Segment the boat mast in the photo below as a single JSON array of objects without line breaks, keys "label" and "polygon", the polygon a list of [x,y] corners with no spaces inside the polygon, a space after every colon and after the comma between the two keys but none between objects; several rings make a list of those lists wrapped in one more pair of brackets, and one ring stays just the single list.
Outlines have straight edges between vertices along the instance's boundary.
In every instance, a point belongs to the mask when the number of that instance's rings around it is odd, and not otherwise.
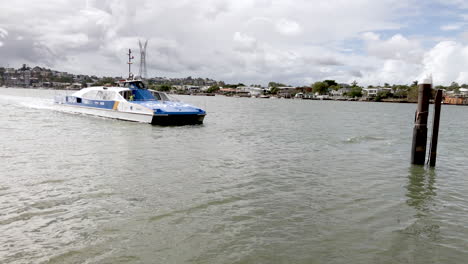
[{"label": "boat mast", "polygon": [[128,58],[129,74],[129,78],[130,80],[133,76],[131,72],[131,64],[133,64],[132,61],[133,58],[134,60],[134,56],[131,55],[131,50],[130,48],[128,52],[127,56],[128,54]]}]

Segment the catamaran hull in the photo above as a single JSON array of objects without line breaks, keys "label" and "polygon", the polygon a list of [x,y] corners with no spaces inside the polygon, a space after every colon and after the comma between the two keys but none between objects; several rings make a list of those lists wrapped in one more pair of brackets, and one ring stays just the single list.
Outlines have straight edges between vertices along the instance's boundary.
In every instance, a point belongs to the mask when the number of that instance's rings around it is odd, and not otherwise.
[{"label": "catamaran hull", "polygon": [[202,124],[204,119],[205,115],[192,114],[188,114],[186,115],[154,115],[151,124],[155,125],[168,126],[194,125],[197,125]]},{"label": "catamaran hull", "polygon": [[127,112],[123,112],[114,110],[84,107],[73,105],[62,104],[63,109],[70,112],[91,115],[108,118],[129,121],[145,123],[151,123],[154,115],[148,114],[135,113]]},{"label": "catamaran hull", "polygon": [[116,111],[117,110],[103,109],[97,108],[83,107],[74,105],[62,104],[58,104],[65,110],[70,112],[91,115],[108,118],[135,122],[148,123],[153,125],[168,126],[198,125],[203,123],[205,115],[193,114],[165,115],[156,115],[136,113]]}]

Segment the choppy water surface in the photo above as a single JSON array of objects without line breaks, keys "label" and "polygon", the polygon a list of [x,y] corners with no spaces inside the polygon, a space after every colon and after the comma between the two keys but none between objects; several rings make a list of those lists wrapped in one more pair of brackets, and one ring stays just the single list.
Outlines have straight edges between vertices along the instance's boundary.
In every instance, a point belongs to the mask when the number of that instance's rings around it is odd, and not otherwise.
[{"label": "choppy water surface", "polygon": [[67,113],[58,110],[51,100],[56,91],[1,88],[0,97],[0,263],[465,263],[468,258],[468,198],[467,153],[468,107],[444,106],[442,112],[438,166],[433,170],[409,166],[409,156],[415,105],[213,97],[178,97],[183,100],[205,108],[208,112],[204,126],[161,127]]}]

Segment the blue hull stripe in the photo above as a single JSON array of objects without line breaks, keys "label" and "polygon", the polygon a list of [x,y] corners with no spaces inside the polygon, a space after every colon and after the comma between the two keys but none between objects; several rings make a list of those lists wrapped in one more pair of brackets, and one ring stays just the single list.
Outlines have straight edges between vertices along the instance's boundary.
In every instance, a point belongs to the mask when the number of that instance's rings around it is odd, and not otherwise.
[{"label": "blue hull stripe", "polygon": [[108,109],[112,110],[114,105],[115,101],[97,100],[81,99],[81,103],[77,103],[77,97],[71,96],[66,96],[66,100],[65,104],[81,106],[86,107],[100,108],[104,109]]}]

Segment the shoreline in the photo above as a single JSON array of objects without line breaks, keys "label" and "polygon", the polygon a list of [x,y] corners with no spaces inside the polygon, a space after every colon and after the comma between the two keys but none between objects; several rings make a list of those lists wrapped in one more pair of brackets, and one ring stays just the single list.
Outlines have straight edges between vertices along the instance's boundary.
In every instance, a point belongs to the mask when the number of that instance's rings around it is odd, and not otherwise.
[{"label": "shoreline", "polygon": [[[261,100],[268,99],[280,99],[304,101],[331,101],[352,102],[375,103],[383,103],[406,104],[416,104],[418,101],[409,101],[406,99],[383,99],[379,101],[369,100],[356,99],[336,98],[319,99],[315,98],[291,98],[272,96],[268,98],[262,98],[241,96],[237,96],[226,95],[215,93],[201,93],[187,94],[169,93],[167,94],[176,95],[199,96],[207,96],[211,97],[216,96],[220,96],[236,98],[248,98],[263,99]],[[42,90],[67,91],[78,91],[81,89],[59,89],[51,87],[11,87],[1,86],[0,88],[9,89],[19,89]],[[452,105],[467,106],[467,104],[460,104],[442,103],[445,105]],[[433,100],[431,100],[429,104],[433,104]]]}]

